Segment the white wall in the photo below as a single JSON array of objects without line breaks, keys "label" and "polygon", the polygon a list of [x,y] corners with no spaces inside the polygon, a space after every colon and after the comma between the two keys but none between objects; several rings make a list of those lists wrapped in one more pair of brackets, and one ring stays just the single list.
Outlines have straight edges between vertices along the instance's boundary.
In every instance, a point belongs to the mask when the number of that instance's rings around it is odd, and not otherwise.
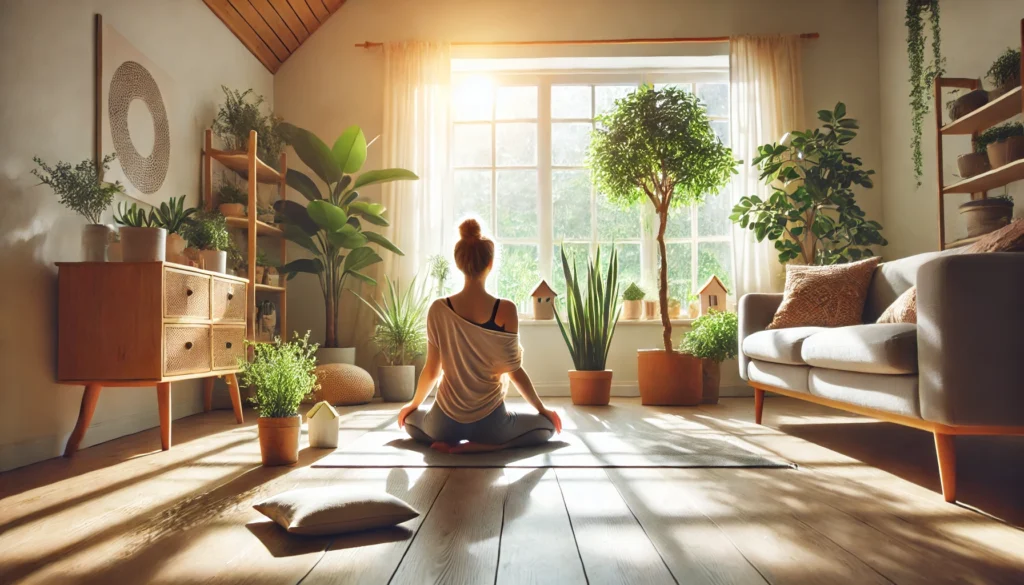
[{"label": "white wall", "polygon": [[[878,17],[875,3],[867,0],[615,0],[351,0],[299,49],[275,76],[276,114],[331,141],[349,124],[359,124],[370,137],[382,130],[382,51],[355,48],[352,44],[363,41],[418,40],[470,41],[698,36],[819,32],[822,38],[806,42],[804,65],[806,125],[816,122],[816,111],[844,100],[851,115],[861,121],[862,133],[854,144],[867,166],[880,172],[877,37]],[[526,324],[522,330],[528,371],[545,394],[562,394],[567,387],[568,355],[554,324]],[[690,54],[727,53],[727,45],[689,45],[569,47],[514,51],[457,49],[456,56],[530,56]],[[616,372],[616,392],[635,393],[636,348],[657,346],[661,336],[657,325],[627,325],[618,332],[611,361]],[[316,339],[323,340],[323,302],[313,280],[299,276],[291,286],[289,296],[289,326],[298,331],[312,330]],[[359,347],[359,364],[369,368],[374,351],[365,341],[371,325],[370,316],[349,296],[342,305],[341,343]],[[877,192],[865,192],[860,199],[869,216],[880,219],[881,205]],[[740,385],[733,362],[724,366],[723,386]],[[372,150],[366,168],[380,165],[380,148]]]},{"label": "white wall", "polygon": [[[938,249],[938,222],[936,140],[934,112],[930,111],[925,120],[922,149],[924,162],[922,184],[916,187],[911,156],[911,112],[909,104],[909,70],[904,19],[906,0],[879,0],[879,83],[882,128],[881,145],[885,171],[880,182],[882,194],[884,233],[890,243],[883,253],[886,258],[893,259]],[[946,60],[946,77],[983,78],[991,64],[1008,46],[1020,47],[1020,19],[1024,17],[1024,0],[942,0],[940,13],[942,52]],[[956,156],[970,151],[969,137],[949,137],[944,139],[944,180],[948,184],[956,181]],[[946,201],[947,241],[966,237],[966,230],[957,212],[957,206],[968,199],[969,195],[952,195]],[[1024,216],[1024,187],[1019,183],[1010,188],[1010,195],[1017,195],[1016,216]],[[1000,189],[989,194],[1002,194]]]},{"label": "white wall", "polygon": [[[160,193],[164,198],[186,194],[188,204],[198,205],[202,132],[209,124],[222,97],[221,84],[240,89],[251,87],[271,99],[273,78],[200,0],[4,0],[0,5],[0,171],[0,271],[4,281],[0,295],[0,471],[59,455],[76,420],[83,389],[54,384],[56,365],[56,261],[80,260],[79,236],[85,220],[60,206],[49,188],[35,186],[33,154],[53,163],[58,159],[76,162],[93,157],[93,14],[99,13],[137,48],[171,76],[177,87],[177,108],[171,119],[172,171]],[[112,388],[103,390],[93,422],[83,442],[83,447],[159,425],[154,388]],[[172,388],[174,417],[196,413],[202,405],[197,383],[179,383]]]}]

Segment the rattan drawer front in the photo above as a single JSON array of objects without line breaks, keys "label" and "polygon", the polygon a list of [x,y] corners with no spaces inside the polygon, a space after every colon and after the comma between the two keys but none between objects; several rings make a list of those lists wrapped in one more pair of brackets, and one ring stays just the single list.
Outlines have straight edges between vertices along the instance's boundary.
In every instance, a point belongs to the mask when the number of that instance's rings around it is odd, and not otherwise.
[{"label": "rattan drawer front", "polygon": [[210,278],[204,275],[168,269],[165,272],[165,294],[164,307],[165,317],[172,318],[187,318],[210,319]]},{"label": "rattan drawer front", "polygon": [[213,370],[232,369],[238,369],[238,359],[246,356],[245,343],[245,327],[215,327],[212,334],[213,346]]},{"label": "rattan drawer front", "polygon": [[203,372],[211,370],[211,339],[209,326],[187,326],[165,325],[164,330],[164,375],[174,375]]},{"label": "rattan drawer front", "polygon": [[212,319],[216,321],[231,321],[244,322],[246,318],[246,300],[245,296],[246,284],[218,278],[213,278],[212,291]]}]

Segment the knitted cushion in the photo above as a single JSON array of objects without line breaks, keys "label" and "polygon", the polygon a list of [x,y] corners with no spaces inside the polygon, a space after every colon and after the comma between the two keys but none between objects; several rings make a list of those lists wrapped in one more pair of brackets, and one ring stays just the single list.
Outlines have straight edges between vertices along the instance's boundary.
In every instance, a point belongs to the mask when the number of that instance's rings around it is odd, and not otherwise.
[{"label": "knitted cushion", "polygon": [[909,289],[902,294],[887,308],[878,319],[876,323],[906,323],[917,324],[917,297],[916,286]]},{"label": "knitted cushion", "polygon": [[783,299],[768,329],[815,326],[820,327],[838,327],[860,324],[869,285],[878,262],[878,256],[857,262],[824,266],[786,265],[786,280]]},{"label": "knitted cushion", "polygon": [[1009,252],[1024,251],[1024,219],[1017,219],[1001,229],[986,234],[980,239],[964,249],[963,253]]},{"label": "knitted cushion", "polygon": [[315,370],[321,388],[312,395],[311,402],[325,401],[333,405],[354,405],[367,403],[371,401],[374,395],[374,383],[369,373],[355,365],[334,363],[318,365]]}]

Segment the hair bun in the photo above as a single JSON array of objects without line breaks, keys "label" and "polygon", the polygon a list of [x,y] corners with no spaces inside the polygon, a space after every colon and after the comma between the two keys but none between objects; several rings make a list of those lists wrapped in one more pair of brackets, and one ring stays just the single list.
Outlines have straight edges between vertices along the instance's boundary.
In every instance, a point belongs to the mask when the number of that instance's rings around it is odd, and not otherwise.
[{"label": "hair bun", "polygon": [[459,227],[460,237],[463,239],[479,239],[481,236],[481,227],[477,220],[471,218],[463,221]]}]

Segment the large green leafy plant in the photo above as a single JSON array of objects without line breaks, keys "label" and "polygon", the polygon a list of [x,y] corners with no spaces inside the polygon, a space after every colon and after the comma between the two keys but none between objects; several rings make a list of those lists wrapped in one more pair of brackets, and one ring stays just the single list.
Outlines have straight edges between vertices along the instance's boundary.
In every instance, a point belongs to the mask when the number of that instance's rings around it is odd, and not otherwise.
[{"label": "large green leafy plant", "polygon": [[878,222],[867,220],[864,211],[856,204],[853,186],[871,188],[874,170],[862,170],[862,160],[843,148],[856,137],[857,121],[846,117],[846,106],[839,102],[833,110],[820,110],[817,115],[824,123],[821,129],[789,133],[790,140],[760,146],[753,162],[760,169],[760,179],[773,188],[773,192],[766,201],[755,195],[742,197],[729,219],[746,229],[753,230],[758,241],[772,240],[782,263],[797,259],[806,264],[835,264],[857,260],[874,255],[869,246],[887,244],[881,233],[882,227]]},{"label": "large green leafy plant", "polygon": [[[911,86],[910,101],[912,112],[912,155],[915,177],[919,187],[922,174],[923,159],[921,150],[923,121],[929,110],[930,93],[935,79],[943,74],[944,63],[941,53],[939,7],[939,0],[906,0],[906,9],[905,24],[907,28],[908,58],[910,71],[909,82]],[[931,62],[926,64],[925,57],[924,13],[928,13],[931,32]]]},{"label": "large green leafy plant", "polygon": [[599,188],[613,202],[626,206],[650,201],[659,216],[657,237],[660,260],[659,294],[665,351],[672,352],[671,331],[668,303],[668,282],[665,234],[671,209],[702,202],[706,196],[716,194],[727,185],[737,163],[730,149],[722,144],[712,130],[704,105],[691,93],[672,86],[657,90],[647,85],[619,100],[611,111],[598,117],[588,154],[588,162]]},{"label": "large green leafy plant", "polygon": [[385,237],[375,232],[364,230],[364,223],[379,226],[389,226],[383,205],[362,200],[357,189],[397,180],[414,180],[419,177],[406,169],[386,169],[366,171],[355,177],[351,175],[360,171],[366,159],[368,146],[362,130],[357,126],[347,128],[330,148],[310,131],[283,122],[286,137],[304,164],[318,177],[326,189],[322,191],[310,176],[290,168],[286,175],[287,184],[308,199],[306,207],[292,200],[276,201],[275,208],[282,220],[285,237],[308,251],[312,257],[296,259],[278,269],[290,279],[299,273],[313,274],[318,278],[326,308],[325,348],[338,347],[338,310],[342,291],[349,276],[375,286],[376,281],[362,271],[381,260],[381,256],[369,245],[374,244],[402,256],[402,251]]},{"label": "large green leafy plant", "polygon": [[[96,163],[92,160],[86,159],[74,166],[64,161],[59,161],[52,167],[37,156],[32,159],[40,167],[31,171],[33,175],[40,179],[41,183],[50,187],[59,198],[61,204],[83,216],[92,224],[101,224],[101,214],[112,205],[114,194],[124,192],[120,182],[109,183],[101,181]],[[116,159],[113,153],[102,158],[99,167],[105,170],[109,170],[109,163]]]},{"label": "large green leafy plant", "polygon": [[355,293],[375,314],[378,320],[372,340],[384,357],[388,365],[408,365],[426,351],[426,320],[429,298],[425,283],[418,285],[415,278],[404,292],[386,275],[387,289],[380,303],[375,300],[369,301]]},{"label": "large green leafy plant", "polygon": [[582,289],[577,273],[575,258],[570,266],[564,247],[561,251],[562,266],[567,289],[566,300],[566,315],[564,320],[556,305],[555,313],[558,325],[577,371],[602,371],[606,369],[606,361],[621,309],[618,303],[618,269],[617,254],[613,248],[610,256],[606,277],[602,279],[599,249],[595,260],[588,259],[586,281]]},{"label": "large green leafy plant", "polygon": [[295,333],[292,341],[286,342],[277,337],[273,343],[255,343],[247,341],[246,345],[253,348],[252,362],[239,357],[238,364],[243,385],[255,387],[255,395],[251,400],[256,406],[261,417],[278,418],[296,416],[302,400],[319,387],[315,373],[317,344],[309,342],[309,331],[302,337]]},{"label": "large green leafy plant", "polygon": [[711,311],[695,320],[691,325],[691,330],[684,337],[681,343],[681,350],[697,357],[718,362],[737,357],[738,351],[738,317],[736,313],[728,312]]}]

